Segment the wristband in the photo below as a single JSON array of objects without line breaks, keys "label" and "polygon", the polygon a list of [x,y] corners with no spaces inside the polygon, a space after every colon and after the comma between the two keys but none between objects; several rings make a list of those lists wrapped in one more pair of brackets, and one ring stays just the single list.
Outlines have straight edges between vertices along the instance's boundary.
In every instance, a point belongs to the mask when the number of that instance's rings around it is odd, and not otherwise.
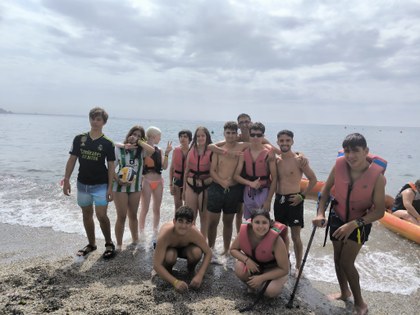
[{"label": "wristband", "polygon": [[174,288],[176,288],[176,286],[179,281],[178,279],[175,279],[173,283]]},{"label": "wristband", "polygon": [[363,218],[359,218],[355,221],[358,228],[364,226],[365,224],[365,222]]},{"label": "wristband", "polygon": [[305,195],[304,195],[301,193],[296,194],[299,195],[301,197],[302,201],[305,200]]},{"label": "wristband", "polygon": [[249,257],[247,257],[244,261],[243,263],[246,264],[246,263],[249,259]]}]

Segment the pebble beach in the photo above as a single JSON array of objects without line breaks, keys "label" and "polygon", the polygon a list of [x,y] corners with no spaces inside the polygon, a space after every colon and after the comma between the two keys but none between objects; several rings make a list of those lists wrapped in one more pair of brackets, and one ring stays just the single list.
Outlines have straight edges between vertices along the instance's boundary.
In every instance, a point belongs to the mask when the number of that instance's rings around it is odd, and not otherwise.
[{"label": "pebble beach", "polygon": [[[85,237],[75,234],[56,232],[48,228],[36,228],[5,224],[0,224],[0,266],[0,314],[180,314],[239,314],[240,309],[252,303],[256,295],[248,293],[245,287],[235,276],[228,263],[211,264],[200,289],[182,294],[178,293],[168,284],[157,277],[151,277],[153,252],[151,248],[125,249],[110,261],[103,260],[101,256],[104,249],[103,241],[99,240],[97,250],[84,259],[75,258],[75,252],[86,243]],[[272,300],[263,298],[249,314],[351,314],[352,302],[331,302],[326,299],[326,294],[337,291],[339,286],[330,283],[319,281],[309,281],[305,276],[301,278],[292,309],[285,308],[295,284],[295,278],[291,276],[280,297]],[[369,314],[418,314],[419,293],[405,295],[375,292],[363,292],[365,299],[369,306]],[[189,281],[184,260],[179,260],[174,269],[174,273],[181,279]]]}]

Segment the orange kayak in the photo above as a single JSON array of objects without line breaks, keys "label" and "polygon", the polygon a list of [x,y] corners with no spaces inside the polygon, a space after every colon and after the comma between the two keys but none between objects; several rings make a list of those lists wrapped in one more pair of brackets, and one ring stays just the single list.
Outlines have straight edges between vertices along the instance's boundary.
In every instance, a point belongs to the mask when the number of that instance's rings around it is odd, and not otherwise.
[{"label": "orange kayak", "polygon": [[[414,224],[408,221],[399,218],[393,215],[389,212],[385,212],[384,217],[379,221],[390,230],[401,235],[402,236],[419,244],[420,244],[420,226]],[[386,195],[385,205],[387,209],[391,209],[395,199],[388,195]]]},{"label": "orange kayak", "polygon": [[[414,224],[405,220],[403,220],[395,216],[388,212],[385,212],[385,216],[378,221],[390,230],[408,239],[420,244],[420,226]],[[314,188],[307,194],[308,198],[317,200],[318,194],[321,190],[324,184],[322,181],[318,181]],[[391,196],[387,195],[385,201],[387,209],[391,209],[394,200]],[[309,181],[305,178],[301,180],[301,191],[305,189],[308,185]]]},{"label": "orange kayak", "polygon": [[[318,196],[318,194],[321,190],[324,184],[324,182],[320,181],[318,181],[316,185],[314,187],[307,195],[308,198],[311,199],[317,200]],[[301,181],[300,187],[301,191],[305,190],[307,187],[309,183],[309,181],[305,178],[304,177]]]}]

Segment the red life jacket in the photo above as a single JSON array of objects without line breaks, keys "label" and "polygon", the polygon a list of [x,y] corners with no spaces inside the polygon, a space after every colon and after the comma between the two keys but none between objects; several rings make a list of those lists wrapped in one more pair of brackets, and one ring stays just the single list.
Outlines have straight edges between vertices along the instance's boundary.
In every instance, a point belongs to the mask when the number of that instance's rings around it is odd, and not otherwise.
[{"label": "red life jacket", "polygon": [[268,187],[270,183],[269,170],[267,165],[268,153],[269,153],[268,149],[265,149],[260,152],[255,162],[251,153],[251,149],[249,148],[244,151],[244,156],[245,174],[244,178],[249,179],[247,180],[253,181],[260,177],[261,188]]},{"label": "red life jacket", "polygon": [[173,164],[174,166],[174,170],[173,177],[182,180],[185,168],[185,161],[186,159],[182,151],[181,147],[176,147],[173,152],[172,157]]},{"label": "red life jacket", "polygon": [[248,219],[247,222],[242,224],[240,228],[239,237],[239,244],[240,248],[247,256],[251,257],[260,263],[266,263],[271,262],[275,259],[273,251],[273,247],[276,240],[280,235],[285,243],[287,239],[287,226],[279,222],[275,221],[273,226],[268,232],[263,239],[257,246],[253,252],[252,248],[251,243],[249,239],[248,230],[250,228],[252,229],[251,223],[251,219]]},{"label": "red life jacket", "polygon": [[344,157],[339,152],[339,157],[337,158],[335,167],[334,196],[336,203],[334,207],[335,212],[344,223],[362,217],[371,207],[373,203],[373,192],[378,176],[386,171],[387,162],[383,159],[377,156],[369,154],[366,159],[371,163],[369,167],[351,186],[351,180],[347,162]]},{"label": "red life jacket", "polygon": [[205,179],[210,177],[210,173],[211,161],[212,152],[208,149],[205,151],[203,155],[199,155],[197,148],[193,148],[189,151],[188,155],[189,165],[188,164],[189,168],[190,171],[188,177],[193,177],[201,179]]}]

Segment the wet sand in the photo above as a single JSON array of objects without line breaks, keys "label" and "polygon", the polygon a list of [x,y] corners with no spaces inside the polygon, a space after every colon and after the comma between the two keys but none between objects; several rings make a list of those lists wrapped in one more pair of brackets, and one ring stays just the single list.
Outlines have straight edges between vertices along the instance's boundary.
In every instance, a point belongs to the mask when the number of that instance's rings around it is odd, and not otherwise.
[{"label": "wet sand", "polygon": [[[0,224],[0,314],[40,314],[44,313],[63,314],[239,314],[238,309],[248,305],[254,301],[256,295],[248,294],[245,287],[235,276],[231,269],[232,261],[222,264],[212,264],[209,268],[201,289],[183,294],[177,293],[171,286],[157,277],[151,280],[152,260],[152,249],[124,250],[108,262],[100,258],[104,248],[103,240],[98,241],[98,250],[89,255],[86,259],[76,259],[74,253],[86,244],[85,238],[79,235],[55,232],[50,229],[25,227],[16,225]],[[325,295],[338,290],[338,285],[324,282],[312,281],[302,277],[292,310],[285,307],[288,301],[295,282],[291,276],[280,298],[271,300],[262,299],[249,314],[351,314],[352,303],[331,302],[326,299]],[[363,291],[363,295],[369,306],[369,314],[417,314],[420,296],[418,292],[409,296],[377,292],[369,292]],[[176,276],[188,281],[185,261],[179,260],[175,267]]]}]

